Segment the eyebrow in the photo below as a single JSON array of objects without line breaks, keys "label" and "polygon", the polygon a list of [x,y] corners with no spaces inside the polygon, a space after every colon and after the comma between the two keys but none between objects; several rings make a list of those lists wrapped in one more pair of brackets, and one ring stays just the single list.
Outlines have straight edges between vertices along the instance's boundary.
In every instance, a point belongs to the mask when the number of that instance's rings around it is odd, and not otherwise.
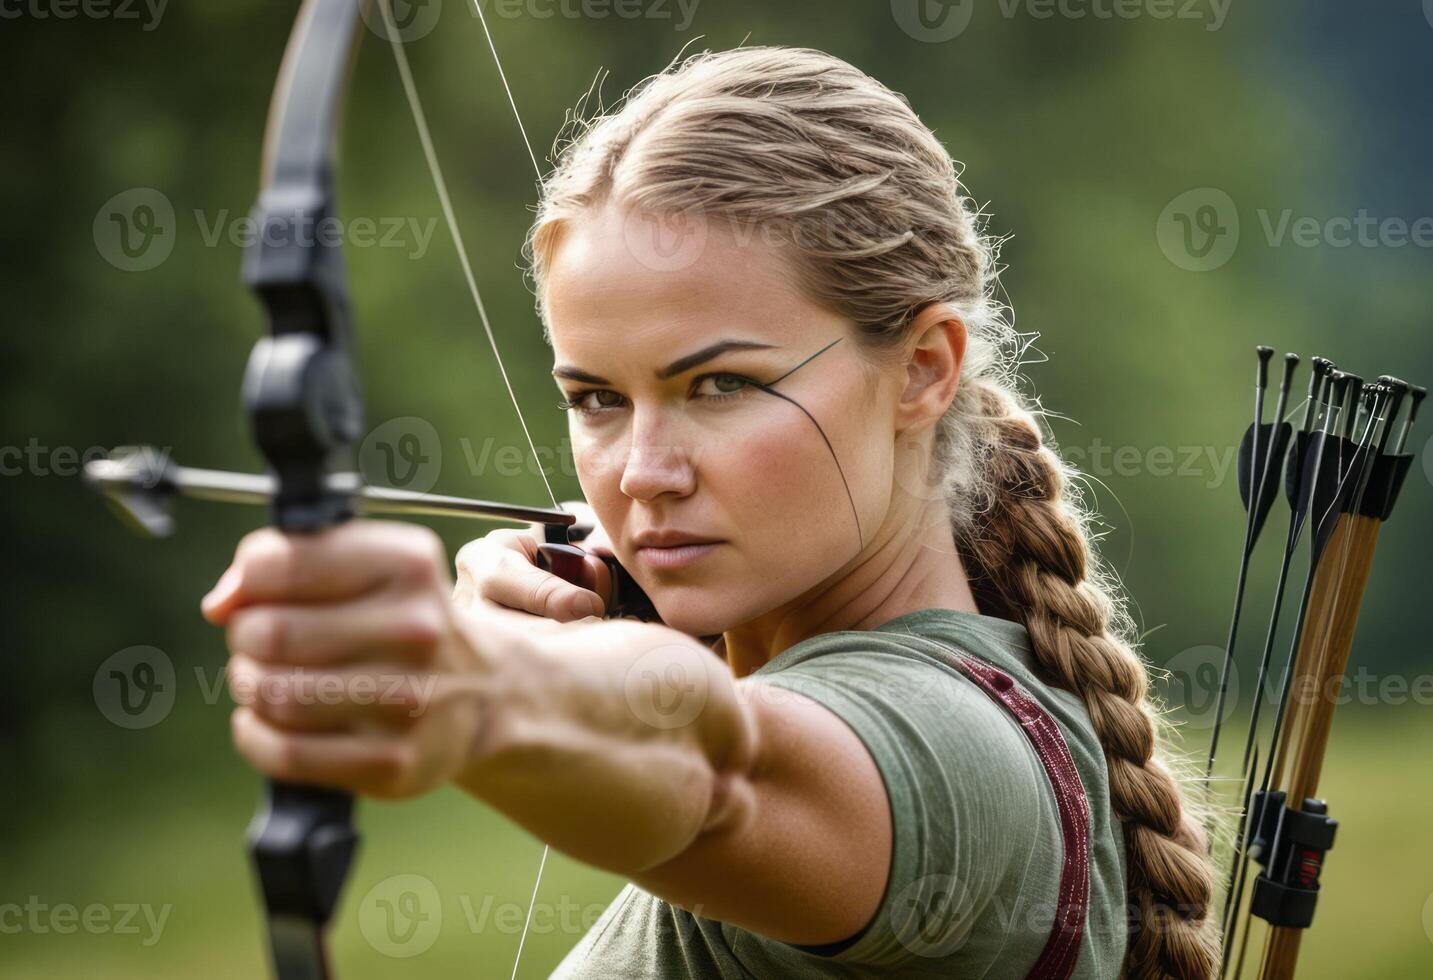
[{"label": "eyebrow", "polygon": [[[713,344],[680,358],[655,372],[657,380],[666,380],[691,370],[723,354],[733,351],[762,350],[775,349],[776,345],[741,340],[725,340]],[[605,385],[613,383],[606,379],[570,365],[558,365],[552,372],[554,377],[595,385]]]}]

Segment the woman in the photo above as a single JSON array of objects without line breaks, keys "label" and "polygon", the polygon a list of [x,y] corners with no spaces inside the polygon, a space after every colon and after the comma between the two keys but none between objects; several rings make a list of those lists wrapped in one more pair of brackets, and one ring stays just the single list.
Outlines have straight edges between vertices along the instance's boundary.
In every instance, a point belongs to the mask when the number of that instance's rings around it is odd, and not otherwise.
[{"label": "woman", "polygon": [[[600,620],[605,598],[539,569],[534,535],[501,531],[462,550],[455,594],[437,538],[415,527],[360,522],[308,540],[253,534],[204,606],[228,632],[233,680],[273,693],[234,712],[234,741],[254,766],[277,777],[403,798],[452,782],[564,852],[633,882],[557,971],[561,977],[795,976],[1211,977],[1219,941],[1207,915],[1213,880],[1198,819],[1163,759],[1144,666],[1128,644],[1121,604],[1099,578],[1068,470],[1048,447],[1013,378],[1021,347],[995,301],[994,255],[947,152],[901,98],[846,63],[814,51],[754,48],[691,58],[651,80],[567,147],[547,183],[530,243],[533,269],[584,492],[605,543],[650,596],[665,625]],[[313,697],[323,683],[371,696]]]}]

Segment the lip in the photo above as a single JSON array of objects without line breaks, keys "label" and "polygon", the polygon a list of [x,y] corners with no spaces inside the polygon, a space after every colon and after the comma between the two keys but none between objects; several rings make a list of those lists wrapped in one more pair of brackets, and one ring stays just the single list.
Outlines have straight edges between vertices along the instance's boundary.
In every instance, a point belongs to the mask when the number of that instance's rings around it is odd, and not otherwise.
[{"label": "lip", "polygon": [[722,542],[709,541],[659,547],[655,546],[638,547],[637,557],[651,567],[658,569],[676,569],[691,565],[705,557],[717,548]]},{"label": "lip", "polygon": [[674,548],[691,545],[702,545],[719,543],[716,539],[693,533],[674,529],[666,530],[649,530],[640,532],[633,537],[633,544],[640,549],[650,548],[659,549]]}]

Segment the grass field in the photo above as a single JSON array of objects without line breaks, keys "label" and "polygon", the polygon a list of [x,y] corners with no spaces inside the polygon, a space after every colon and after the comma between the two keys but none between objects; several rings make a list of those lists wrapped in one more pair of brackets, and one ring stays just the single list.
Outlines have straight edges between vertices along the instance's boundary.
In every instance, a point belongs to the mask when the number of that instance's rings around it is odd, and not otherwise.
[{"label": "grass field", "polygon": [[[177,769],[143,787],[94,781],[103,792],[68,791],[62,817],[27,832],[23,848],[13,838],[5,847],[4,891],[12,905],[0,925],[0,975],[13,980],[64,978],[254,978],[264,975],[257,917],[238,838],[253,797],[253,785],[236,765],[185,780]],[[364,849],[343,904],[334,944],[339,971],[345,978],[427,977],[508,978],[541,848],[535,841],[448,791],[412,804],[363,806]],[[1433,801],[1433,712],[1416,706],[1347,711],[1338,721],[1322,789],[1343,826],[1325,871],[1325,890],[1314,927],[1305,938],[1299,977],[1349,980],[1433,977],[1433,840],[1427,832]],[[545,977],[620,886],[620,881],[555,856],[549,862],[521,976]],[[388,918],[400,911],[401,929]]]}]

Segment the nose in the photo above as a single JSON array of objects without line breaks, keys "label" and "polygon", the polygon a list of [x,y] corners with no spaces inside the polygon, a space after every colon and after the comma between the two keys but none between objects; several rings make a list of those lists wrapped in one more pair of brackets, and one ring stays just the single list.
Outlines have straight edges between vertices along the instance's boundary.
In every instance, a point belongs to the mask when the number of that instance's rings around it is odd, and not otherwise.
[{"label": "nose", "polygon": [[687,496],[695,490],[695,470],[692,453],[680,440],[680,426],[671,424],[656,413],[638,413],[634,416],[627,456],[623,464],[620,488],[624,495],[634,500],[648,502],[664,495]]}]

